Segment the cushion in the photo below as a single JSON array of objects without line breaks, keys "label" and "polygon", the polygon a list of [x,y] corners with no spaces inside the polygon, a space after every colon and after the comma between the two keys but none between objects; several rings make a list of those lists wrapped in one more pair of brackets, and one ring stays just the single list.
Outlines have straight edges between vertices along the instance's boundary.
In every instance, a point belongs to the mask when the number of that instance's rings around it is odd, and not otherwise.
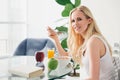
[{"label": "cushion", "polygon": [[44,51],[45,53],[45,57],[47,54],[47,48],[46,50],[47,46],[49,48],[55,48],[56,51],[56,49],[54,43],[52,42],[53,41],[47,38],[27,38],[25,39],[19,44],[14,53],[14,56],[17,55],[15,56],[22,55],[34,56],[36,51]]},{"label": "cushion", "polygon": [[113,57],[113,63],[115,70],[115,80],[120,80],[120,58],[118,57]]}]

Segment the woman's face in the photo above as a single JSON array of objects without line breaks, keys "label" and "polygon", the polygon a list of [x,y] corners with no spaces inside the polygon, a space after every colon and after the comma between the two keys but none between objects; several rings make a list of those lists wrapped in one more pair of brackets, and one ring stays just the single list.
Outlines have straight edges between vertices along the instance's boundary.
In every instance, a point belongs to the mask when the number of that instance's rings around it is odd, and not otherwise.
[{"label": "woman's face", "polygon": [[87,29],[89,22],[90,24],[90,19],[89,21],[90,17],[88,20],[83,13],[83,12],[77,10],[73,12],[71,16],[71,22],[72,26],[76,33],[83,34],[84,34]]}]

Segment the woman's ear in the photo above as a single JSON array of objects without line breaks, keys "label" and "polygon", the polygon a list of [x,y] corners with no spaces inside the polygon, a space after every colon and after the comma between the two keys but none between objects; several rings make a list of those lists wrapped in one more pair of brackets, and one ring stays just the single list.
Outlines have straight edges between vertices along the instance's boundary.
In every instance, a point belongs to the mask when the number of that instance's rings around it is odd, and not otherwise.
[{"label": "woman's ear", "polygon": [[90,17],[88,20],[89,25],[92,21],[93,21]]}]

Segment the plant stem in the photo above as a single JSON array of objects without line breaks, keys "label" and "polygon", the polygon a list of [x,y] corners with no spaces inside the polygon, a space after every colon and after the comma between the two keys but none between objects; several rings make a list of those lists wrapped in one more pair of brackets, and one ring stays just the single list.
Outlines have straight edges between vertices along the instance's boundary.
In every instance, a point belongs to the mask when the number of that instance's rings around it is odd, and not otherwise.
[{"label": "plant stem", "polygon": [[76,75],[76,69],[74,67],[74,70],[73,74]]}]

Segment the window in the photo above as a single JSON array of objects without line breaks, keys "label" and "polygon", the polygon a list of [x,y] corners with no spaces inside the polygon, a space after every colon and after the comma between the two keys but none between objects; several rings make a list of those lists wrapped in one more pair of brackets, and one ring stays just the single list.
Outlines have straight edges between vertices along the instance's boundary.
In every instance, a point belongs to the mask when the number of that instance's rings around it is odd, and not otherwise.
[{"label": "window", "polygon": [[12,54],[14,51],[19,42],[23,39],[26,38],[27,34],[27,4],[28,0],[0,0],[0,56],[10,54]]}]

